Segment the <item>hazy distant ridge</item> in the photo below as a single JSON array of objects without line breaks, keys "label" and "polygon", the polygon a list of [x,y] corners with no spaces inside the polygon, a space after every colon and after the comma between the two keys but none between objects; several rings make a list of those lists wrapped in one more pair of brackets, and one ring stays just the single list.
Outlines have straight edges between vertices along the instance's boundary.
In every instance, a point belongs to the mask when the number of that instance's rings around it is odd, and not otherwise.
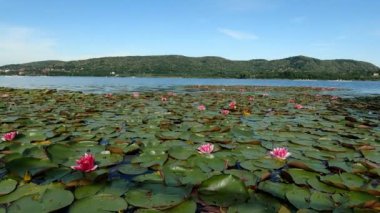
[{"label": "hazy distant ridge", "polygon": [[360,61],[340,59],[332,60],[323,60],[302,56],[298,56],[275,60],[268,60],[258,59],[243,61],[230,60],[218,57],[190,57],[174,55],[166,55],[164,56],[140,56],[108,57],[74,61],[46,61],[0,66],[0,75],[36,75],[69,76],[161,76],[184,77],[201,77],[240,78],[279,78],[302,79],[343,79],[380,80],[380,68],[370,63]]}]

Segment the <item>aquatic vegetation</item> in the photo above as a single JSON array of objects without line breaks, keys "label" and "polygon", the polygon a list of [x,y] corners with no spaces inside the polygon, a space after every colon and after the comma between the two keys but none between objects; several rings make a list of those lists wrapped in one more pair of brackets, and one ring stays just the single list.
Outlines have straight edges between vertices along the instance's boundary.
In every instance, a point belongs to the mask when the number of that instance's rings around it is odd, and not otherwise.
[{"label": "aquatic vegetation", "polygon": [[[49,90],[24,90],[0,88],[0,94],[10,94],[0,102],[0,135],[16,130],[20,133],[11,141],[0,141],[0,212],[203,212],[314,212],[318,211],[355,212],[378,212],[380,207],[380,147],[379,98],[338,99],[331,102],[331,95],[319,88],[195,86],[175,89],[175,95],[169,97],[166,91],[141,91],[138,99],[130,92],[114,93],[112,98],[104,98],[104,94],[89,94],[77,92]],[[239,107],[229,112],[230,100],[235,100]],[[307,106],[305,110],[294,110],[295,103]],[[163,104],[161,97],[170,98],[170,104]],[[201,105],[207,106],[207,110],[200,112],[196,108]],[[221,109],[228,110],[228,116],[222,114]],[[269,93],[270,97],[263,97],[262,93]],[[288,102],[296,96],[296,103]],[[90,163],[84,164],[86,156]],[[253,102],[248,97],[256,97]]]},{"label": "aquatic vegetation", "polygon": [[283,160],[287,159],[291,154],[288,150],[287,148],[282,147],[278,147],[273,149],[269,152],[272,157]]},{"label": "aquatic vegetation", "polygon": [[75,166],[71,166],[72,169],[84,172],[90,172],[95,170],[95,169],[99,166],[95,165],[95,158],[92,154],[88,153],[85,153],[84,155],[79,158],[81,159],[76,160],[76,164]]},{"label": "aquatic vegetation", "polygon": [[209,143],[205,143],[207,144],[204,144],[198,147],[198,152],[202,154],[208,154],[212,153],[214,149],[214,145]]},{"label": "aquatic vegetation", "polygon": [[18,134],[18,132],[16,131],[11,131],[13,132],[9,132],[4,134],[3,135],[1,138],[2,141],[12,141]]}]

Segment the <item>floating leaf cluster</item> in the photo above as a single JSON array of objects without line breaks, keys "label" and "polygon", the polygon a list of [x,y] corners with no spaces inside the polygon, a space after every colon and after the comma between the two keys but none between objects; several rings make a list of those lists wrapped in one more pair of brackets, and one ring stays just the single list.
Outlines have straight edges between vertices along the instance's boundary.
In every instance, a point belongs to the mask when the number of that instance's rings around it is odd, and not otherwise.
[{"label": "floating leaf cluster", "polygon": [[[17,137],[0,142],[0,212],[49,212],[58,210],[64,212],[247,212],[314,212],[323,211],[346,212],[380,212],[380,128],[378,103],[362,99],[345,100],[325,93],[329,89],[309,88],[197,86],[182,88],[173,92],[142,91],[138,93],[100,94],[86,94],[78,92],[49,90],[24,90],[0,88],[0,134],[17,131]],[[94,169],[88,172],[71,169],[85,153],[90,153],[95,158]],[[291,155],[281,152],[281,158],[271,156],[270,151],[277,147],[284,147]],[[206,148],[204,153],[198,151],[203,144]],[[220,113],[226,109],[229,113]]]}]

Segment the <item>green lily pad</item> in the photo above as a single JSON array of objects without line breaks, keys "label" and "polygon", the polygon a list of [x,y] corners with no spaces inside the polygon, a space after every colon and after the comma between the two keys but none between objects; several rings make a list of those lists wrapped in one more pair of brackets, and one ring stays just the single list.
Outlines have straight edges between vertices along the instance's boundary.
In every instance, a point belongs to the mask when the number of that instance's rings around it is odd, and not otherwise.
[{"label": "green lily pad", "polygon": [[260,178],[248,171],[235,169],[230,169],[232,170],[225,170],[224,173],[226,174],[230,174],[240,178],[241,182],[242,180],[246,186],[255,186],[259,180]]},{"label": "green lily pad", "polygon": [[204,181],[200,186],[198,190],[199,196],[203,201],[211,205],[224,206],[229,206],[229,205],[246,201],[249,197],[248,192],[246,188],[244,183],[238,178],[232,175],[227,175],[223,174],[225,175],[220,175],[214,176]]},{"label": "green lily pad", "polygon": [[306,185],[308,180],[310,179],[314,179],[316,177],[320,175],[317,173],[306,171],[302,169],[292,168],[286,171],[292,178],[293,181],[297,184],[302,184]]},{"label": "green lily pad", "polygon": [[34,196],[26,196],[19,199],[12,203],[12,205],[8,208],[7,212],[12,213],[20,213],[39,212],[48,212],[44,210],[43,204],[34,198]]},{"label": "green lily pad", "polygon": [[282,199],[286,199],[286,196],[285,196],[290,187],[289,185],[282,183],[277,183],[269,181],[263,181],[265,182],[261,182],[258,186],[259,189],[270,194],[274,196]]},{"label": "green lily pad", "polygon": [[194,148],[189,146],[188,147],[180,146],[176,146],[171,148],[170,148],[168,152],[170,156],[176,159],[180,160],[184,160],[188,159],[191,155],[196,154],[196,152]]},{"label": "green lily pad", "polygon": [[292,205],[293,204],[297,209],[309,208],[309,202],[311,194],[309,190],[304,188],[294,186],[292,187],[291,187],[289,191],[286,192],[286,197]]},{"label": "green lily pad", "polygon": [[310,207],[314,209],[319,211],[323,211],[332,210],[334,207],[334,203],[332,198],[328,194],[316,191],[311,194],[310,201]]},{"label": "green lily pad", "polygon": [[40,194],[44,193],[47,188],[47,185],[43,186],[40,186],[32,183],[28,183],[30,184],[27,184],[17,187],[17,189],[11,193],[8,194],[0,197],[0,204],[3,204],[12,202],[18,200],[23,197],[26,196],[36,194]]},{"label": "green lily pad", "polygon": [[74,194],[76,199],[81,199],[92,196],[94,195],[104,187],[104,184],[93,184],[91,185],[83,186],[75,189],[75,190]]},{"label": "green lily pad", "polygon": [[125,198],[129,204],[138,207],[160,209],[167,209],[177,205],[184,201],[189,195],[191,188],[175,187],[169,187],[159,184],[145,184],[140,187],[129,189],[125,195]]},{"label": "green lily pad", "polygon": [[133,186],[129,181],[122,179],[117,179],[108,183],[105,187],[101,189],[99,193],[106,194],[112,194],[116,196],[121,196]]},{"label": "green lily pad", "polygon": [[6,179],[1,181],[0,182],[0,196],[2,196],[8,194],[13,191],[16,187],[18,183],[16,183],[18,182],[12,179]]},{"label": "green lily pad", "polygon": [[44,131],[36,130],[31,130],[27,132],[26,131],[25,135],[28,140],[33,141],[45,141],[47,138],[46,133]]},{"label": "green lily pad", "polygon": [[6,164],[6,168],[11,172],[18,174],[21,178],[22,177],[24,176],[26,172],[29,172],[32,176],[40,172],[53,168],[57,167],[59,166],[47,160],[43,160],[36,158],[25,157],[23,158],[19,158],[11,161]]},{"label": "green lily pad", "polygon": [[279,202],[278,200],[266,194],[260,193],[254,192],[256,193],[251,193],[251,197],[247,202],[238,204],[231,205],[228,209],[227,213],[247,213],[256,212],[260,213],[275,212],[290,212],[290,210]]},{"label": "green lily pad", "polygon": [[121,211],[127,209],[128,205],[126,201],[120,197],[110,194],[99,194],[92,196],[81,199],[74,202],[70,207],[70,212],[73,213],[94,212],[98,213],[111,212]]},{"label": "green lily pad", "polygon": [[197,207],[196,203],[192,200],[187,200],[176,206],[172,208],[165,210],[166,213],[175,213],[179,212],[184,213],[192,213],[196,212]]},{"label": "green lily pad", "polygon": [[73,194],[70,191],[58,188],[53,188],[51,189],[47,189],[43,196],[42,195],[41,201],[44,211],[49,212],[51,212],[65,207],[69,205],[73,202],[74,198]]},{"label": "green lily pad", "polygon": [[364,156],[366,159],[376,163],[380,164],[380,160],[378,156],[378,151],[366,150],[362,150],[364,151],[361,151]]},{"label": "green lily pad", "polygon": [[144,167],[142,167],[138,164],[122,164],[118,169],[118,171],[124,174],[129,175],[137,175],[145,173],[149,170],[148,169]]},{"label": "green lily pad", "polygon": [[166,154],[166,152],[161,149],[163,148],[159,149],[149,148],[150,149],[145,149],[144,152],[132,159],[131,163],[141,163],[139,164],[143,167],[149,167],[155,165],[160,165],[162,166],[167,159],[168,158],[168,154]]}]

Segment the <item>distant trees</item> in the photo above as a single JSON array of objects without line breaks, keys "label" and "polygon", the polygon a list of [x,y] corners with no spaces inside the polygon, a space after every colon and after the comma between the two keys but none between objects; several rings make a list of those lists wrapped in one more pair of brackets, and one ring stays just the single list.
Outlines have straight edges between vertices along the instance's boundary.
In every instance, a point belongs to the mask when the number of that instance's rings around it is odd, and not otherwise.
[{"label": "distant trees", "polygon": [[0,67],[0,70],[11,70],[8,72],[0,72],[0,75],[13,74],[18,74],[19,70],[23,70],[24,75],[63,75],[86,76],[110,76],[112,71],[121,76],[165,76],[188,77],[203,77],[210,78],[214,77],[227,78],[276,78],[299,79],[344,79],[367,80],[379,80],[379,78],[374,77],[374,73],[380,73],[380,69],[372,64],[364,62],[351,60],[322,60],[301,56],[292,57],[278,60],[265,60],[233,61],[218,57],[189,57],[174,55],[166,56],[137,56],[96,58],[92,59],[66,62],[60,61],[47,61],[10,65]]}]

